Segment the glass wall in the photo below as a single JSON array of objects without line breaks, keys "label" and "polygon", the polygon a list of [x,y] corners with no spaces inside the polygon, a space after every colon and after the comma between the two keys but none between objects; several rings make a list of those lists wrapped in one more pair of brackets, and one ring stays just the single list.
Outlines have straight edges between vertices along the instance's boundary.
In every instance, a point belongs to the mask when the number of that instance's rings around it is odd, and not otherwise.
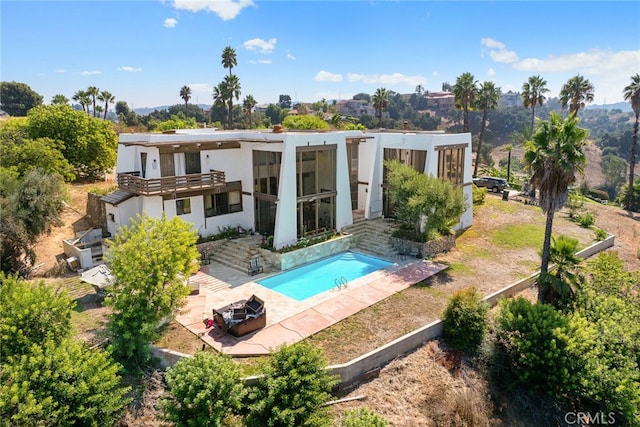
[{"label": "glass wall", "polygon": [[457,146],[449,146],[437,147],[438,155],[438,177],[444,179],[451,181],[455,185],[463,184],[464,180],[464,165],[465,145]]},{"label": "glass wall", "polygon": [[[427,156],[427,150],[416,150],[389,148],[384,148],[384,158],[385,162],[389,160],[397,160],[404,164],[410,165],[415,170],[421,173],[425,173],[425,168]],[[383,216],[386,218],[394,218],[395,216],[394,210],[388,194],[388,188],[387,179],[388,171],[385,163],[383,166]]]},{"label": "glass wall", "polygon": [[253,167],[255,211],[255,228],[258,233],[269,236],[274,234],[276,213],[276,202],[278,194],[279,181],[281,166],[282,153],[278,152],[258,151],[253,151]]},{"label": "glass wall", "polygon": [[323,146],[297,147],[296,169],[297,189],[297,212],[298,236],[313,234],[335,228],[335,221],[336,171],[336,145],[324,145]]}]

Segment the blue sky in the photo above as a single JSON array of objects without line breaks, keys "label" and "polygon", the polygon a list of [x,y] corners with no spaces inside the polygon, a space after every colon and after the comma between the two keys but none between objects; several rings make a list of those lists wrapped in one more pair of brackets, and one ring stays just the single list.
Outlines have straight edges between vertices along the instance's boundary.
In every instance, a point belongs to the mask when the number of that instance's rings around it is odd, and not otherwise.
[{"label": "blue sky", "polygon": [[250,93],[260,103],[277,102],[279,94],[288,94],[295,100],[310,102],[325,99],[348,99],[358,92],[373,93],[379,86],[401,93],[413,93],[417,84],[430,91],[439,91],[443,82],[455,83],[456,76],[470,71],[479,82],[491,80],[504,91],[518,91],[530,75],[540,75],[548,81],[549,97],[558,96],[561,85],[579,72],[595,85],[595,104],[622,102],[622,91],[634,73],[640,73],[640,1],[606,2],[505,1],[441,2],[413,1],[300,1],[219,0],[59,1],[2,0],[0,4],[1,26],[1,80],[24,82],[43,96],[46,104],[58,92],[70,98],[77,91],[94,85],[136,108],[183,103],[178,94],[183,84],[192,87],[192,103],[212,104],[212,89],[229,72],[221,67],[221,53],[226,45],[236,49],[238,64],[233,71],[241,80],[242,98]]}]

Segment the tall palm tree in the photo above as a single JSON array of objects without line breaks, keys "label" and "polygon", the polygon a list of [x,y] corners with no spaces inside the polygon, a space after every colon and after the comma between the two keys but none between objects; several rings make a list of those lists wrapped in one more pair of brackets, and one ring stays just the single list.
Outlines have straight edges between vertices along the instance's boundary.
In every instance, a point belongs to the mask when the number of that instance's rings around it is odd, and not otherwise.
[{"label": "tall palm tree", "polygon": [[475,98],[475,107],[483,111],[481,126],[478,139],[478,144],[476,156],[476,160],[473,175],[476,177],[480,158],[480,154],[486,125],[488,110],[495,110],[498,105],[501,93],[500,88],[496,87],[494,83],[490,81],[486,81],[480,85]]},{"label": "tall palm tree", "polygon": [[[213,88],[213,95],[214,105],[218,106],[222,108],[223,112],[226,111],[226,105],[228,97],[227,88],[225,83],[221,81],[217,86]],[[222,114],[223,122],[224,120],[225,114]]]},{"label": "tall palm tree", "polygon": [[69,100],[67,97],[61,94],[57,94],[53,96],[51,102],[52,105],[64,105],[68,104]]},{"label": "tall palm tree", "polygon": [[232,68],[237,65],[237,59],[235,50],[232,47],[228,46],[224,48],[222,55],[222,59],[221,63],[225,69],[228,68],[229,70],[229,76],[233,75],[232,74]]},{"label": "tall palm tree", "polygon": [[640,111],[640,74],[637,74],[631,77],[631,84],[624,88],[624,99],[630,102],[635,116],[634,129],[629,162],[630,167],[629,176],[627,200],[627,204],[626,209],[630,211],[633,205],[633,201],[634,171],[635,167],[638,138]]},{"label": "tall palm tree", "polygon": [[[574,115],[570,115],[565,121],[557,112],[552,112],[548,121],[542,121],[532,139],[525,144],[524,167],[532,174],[531,185],[539,191],[540,206],[547,216],[542,254],[541,271],[541,276],[545,276],[548,270],[554,213],[562,208],[565,204],[569,195],[568,187],[575,182],[577,173],[582,173],[586,162],[586,158],[582,150],[588,135],[588,130],[578,127],[579,119]],[[539,301],[545,302],[549,300],[549,289],[540,285],[538,293]]]},{"label": "tall palm tree", "polygon": [[589,80],[578,74],[567,81],[562,87],[560,91],[560,95],[559,98],[563,109],[569,106],[569,113],[571,114],[575,113],[577,115],[578,110],[585,107],[585,102],[592,102],[594,98],[594,86],[589,81]]},{"label": "tall palm tree", "polygon": [[233,97],[237,100],[239,99],[241,92],[241,86],[238,77],[235,75],[231,74],[227,76],[226,75],[223,82],[225,87],[227,96],[228,118],[228,124],[231,128],[233,121]]},{"label": "tall palm tree", "polygon": [[469,125],[468,112],[473,108],[475,96],[477,91],[476,82],[473,75],[469,72],[465,72],[456,79],[456,83],[454,84],[453,89],[455,108],[463,110],[463,132],[469,132]]},{"label": "tall palm tree", "polygon": [[72,99],[80,104],[83,110],[84,111],[88,114],[89,114],[89,110],[88,105],[91,103],[90,98],[87,92],[83,90],[77,90],[72,97]]},{"label": "tall palm tree", "polygon": [[252,114],[253,108],[258,104],[252,95],[248,95],[244,98],[243,103],[243,108],[247,115],[248,115],[249,121],[249,127],[252,128]]},{"label": "tall palm tree", "polygon": [[97,96],[98,100],[104,102],[104,114],[103,119],[106,120],[106,118],[108,111],[108,107],[110,103],[114,103],[115,101],[115,96],[113,96],[110,92],[106,91],[101,91],[99,95]]},{"label": "tall palm tree", "polygon": [[372,101],[376,112],[378,116],[379,120],[378,126],[381,126],[382,116],[382,112],[387,108],[389,100],[389,94],[386,88],[378,88],[372,97]]},{"label": "tall palm tree", "polygon": [[548,82],[540,76],[538,75],[529,77],[528,81],[523,84],[521,96],[525,108],[531,107],[532,111],[530,130],[534,128],[536,105],[542,106],[546,99],[544,94],[549,92],[549,90],[546,86]]},{"label": "tall palm tree", "polygon": [[180,93],[180,97],[184,100],[185,104],[185,115],[187,114],[188,108],[188,101],[190,100],[191,96],[191,91],[190,87],[185,85],[181,88]]},{"label": "tall palm tree", "polygon": [[415,91],[418,97],[421,97],[424,92],[424,87],[421,85],[417,85],[415,89]]},{"label": "tall palm tree", "polygon": [[86,90],[87,95],[91,98],[93,107],[93,117],[96,117],[97,113],[96,108],[96,101],[97,97],[99,94],[99,90],[97,87],[91,86]]}]

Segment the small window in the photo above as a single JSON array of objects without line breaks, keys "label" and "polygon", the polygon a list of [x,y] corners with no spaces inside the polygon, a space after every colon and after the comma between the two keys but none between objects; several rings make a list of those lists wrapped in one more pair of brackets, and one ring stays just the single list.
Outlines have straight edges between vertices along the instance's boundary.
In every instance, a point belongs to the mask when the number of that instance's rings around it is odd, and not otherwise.
[{"label": "small window", "polygon": [[176,211],[177,215],[181,215],[190,214],[191,212],[190,199],[186,198],[188,199],[182,199],[176,200]]},{"label": "small window", "polygon": [[115,222],[115,217],[113,213],[109,213],[108,216],[108,220],[111,222]]}]

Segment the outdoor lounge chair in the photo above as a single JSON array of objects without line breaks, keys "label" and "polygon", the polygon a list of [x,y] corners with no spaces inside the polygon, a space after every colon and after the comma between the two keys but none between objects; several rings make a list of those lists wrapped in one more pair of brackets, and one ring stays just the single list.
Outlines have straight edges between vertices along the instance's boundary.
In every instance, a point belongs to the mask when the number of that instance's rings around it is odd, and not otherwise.
[{"label": "outdoor lounge chair", "polygon": [[259,264],[258,263],[258,259],[256,258],[251,258],[248,263],[248,268],[247,273],[252,276],[263,272],[263,266]]}]

